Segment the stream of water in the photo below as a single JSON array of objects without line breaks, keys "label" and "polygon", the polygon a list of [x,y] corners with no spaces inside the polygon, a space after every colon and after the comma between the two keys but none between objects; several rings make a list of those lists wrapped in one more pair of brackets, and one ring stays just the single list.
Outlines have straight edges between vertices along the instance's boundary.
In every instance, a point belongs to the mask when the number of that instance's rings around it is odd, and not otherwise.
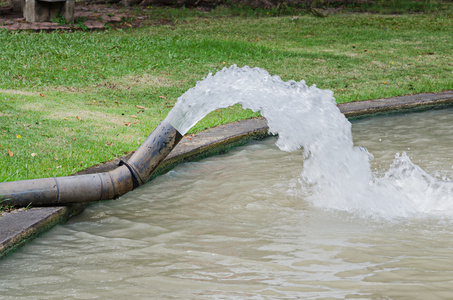
[{"label": "stream of water", "polygon": [[378,176],[370,170],[370,160],[374,157],[365,147],[354,147],[350,123],[338,109],[332,91],[318,89],[315,85],[308,87],[303,80],[299,82],[291,81],[285,82],[278,76],[271,76],[265,69],[233,66],[221,71],[214,75],[210,74],[178,99],[177,103],[167,117],[167,121],[183,134],[211,111],[239,103],[245,108],[260,112],[267,119],[270,132],[278,134],[277,146],[284,151],[292,151],[303,149],[304,162],[301,166],[301,184],[307,187],[301,190],[307,191],[303,196],[317,206],[352,212],[364,217],[380,217],[387,218],[402,217],[421,212],[442,213],[453,209],[453,183],[447,180],[434,178],[412,162],[405,152],[397,153],[393,163],[386,173]]}]

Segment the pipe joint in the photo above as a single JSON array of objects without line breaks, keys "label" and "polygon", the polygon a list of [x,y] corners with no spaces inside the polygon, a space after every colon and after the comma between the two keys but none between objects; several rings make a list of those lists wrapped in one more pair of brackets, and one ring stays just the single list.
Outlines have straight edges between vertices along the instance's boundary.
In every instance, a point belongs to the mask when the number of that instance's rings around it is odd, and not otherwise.
[{"label": "pipe joint", "polygon": [[144,182],[143,180],[139,175],[139,174],[132,165],[128,164],[128,162],[123,160],[120,160],[119,166],[126,166],[130,172],[132,176],[133,188],[134,189],[145,183]]}]

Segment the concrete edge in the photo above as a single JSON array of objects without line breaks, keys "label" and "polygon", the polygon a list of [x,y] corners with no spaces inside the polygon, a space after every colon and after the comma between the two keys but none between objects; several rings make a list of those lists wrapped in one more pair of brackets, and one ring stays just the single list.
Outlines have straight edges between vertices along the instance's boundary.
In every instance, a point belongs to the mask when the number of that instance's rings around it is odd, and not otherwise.
[{"label": "concrete edge", "polygon": [[439,108],[447,106],[453,105],[453,90],[433,94],[431,93],[402,96],[384,99],[370,100],[338,104],[339,109],[344,115],[350,119],[373,116],[381,114],[398,113],[409,111],[415,111]]},{"label": "concrete edge", "polygon": [[[170,170],[177,165],[184,162],[197,160],[214,155],[227,152],[231,148],[242,145],[251,140],[258,140],[268,136],[268,127],[265,118],[254,118],[212,128],[195,135],[186,135],[159,167],[153,178]],[[69,206],[22,209],[0,216],[0,258],[5,257],[19,247],[59,224],[65,223],[69,218],[82,212],[89,204],[83,203]],[[352,119],[367,117],[383,114],[388,114],[441,108],[453,105],[453,90],[434,94],[422,94],[396,97],[392,98],[338,104],[339,109],[347,118]],[[77,175],[109,171],[117,167],[120,159],[118,159],[91,167],[74,175]],[[127,160],[131,155],[120,158]]]},{"label": "concrete edge", "polygon": [[59,207],[41,207],[26,209],[20,209],[3,215],[0,219],[0,259],[6,256],[29,241],[33,239],[57,225],[65,222],[71,217],[81,212],[87,205],[73,205],[75,206]]}]

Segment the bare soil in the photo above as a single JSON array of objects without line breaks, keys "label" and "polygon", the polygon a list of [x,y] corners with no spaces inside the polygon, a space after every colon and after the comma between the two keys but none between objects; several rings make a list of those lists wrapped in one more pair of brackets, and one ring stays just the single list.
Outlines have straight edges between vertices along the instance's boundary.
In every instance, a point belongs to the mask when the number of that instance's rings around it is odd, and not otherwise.
[{"label": "bare soil", "polygon": [[[84,4],[80,3],[76,3],[74,16],[75,22],[72,24],[59,24],[55,22],[30,23],[25,20],[22,12],[15,12],[11,5],[0,6],[0,28],[12,30],[33,30],[37,31],[68,30],[100,30],[108,28],[123,28],[140,27],[146,25],[166,24],[169,20],[150,20],[146,12],[147,8],[135,9],[137,8],[127,8],[116,5]],[[142,16],[139,12],[143,12]]]}]

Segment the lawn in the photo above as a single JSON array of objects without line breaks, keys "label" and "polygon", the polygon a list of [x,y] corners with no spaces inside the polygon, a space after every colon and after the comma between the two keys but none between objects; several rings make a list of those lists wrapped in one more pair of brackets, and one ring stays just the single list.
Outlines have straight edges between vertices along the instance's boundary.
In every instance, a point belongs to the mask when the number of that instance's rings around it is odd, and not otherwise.
[{"label": "lawn", "polygon": [[[331,89],[339,103],[453,89],[453,26],[451,4],[446,3],[447,9],[425,13],[380,14],[360,13],[347,9],[339,10],[325,18],[319,18],[302,10],[291,10],[286,12],[218,7],[208,12],[195,9],[175,8],[150,8],[137,10],[137,14],[148,16],[148,26],[123,30],[59,32],[45,33],[0,31],[0,182],[45,177],[69,175],[91,166],[123,155],[136,149],[169,111],[178,97],[209,73],[231,65],[260,67],[287,80],[303,80],[324,89]],[[235,107],[214,112],[194,127],[190,133],[221,124],[257,115]]]}]

